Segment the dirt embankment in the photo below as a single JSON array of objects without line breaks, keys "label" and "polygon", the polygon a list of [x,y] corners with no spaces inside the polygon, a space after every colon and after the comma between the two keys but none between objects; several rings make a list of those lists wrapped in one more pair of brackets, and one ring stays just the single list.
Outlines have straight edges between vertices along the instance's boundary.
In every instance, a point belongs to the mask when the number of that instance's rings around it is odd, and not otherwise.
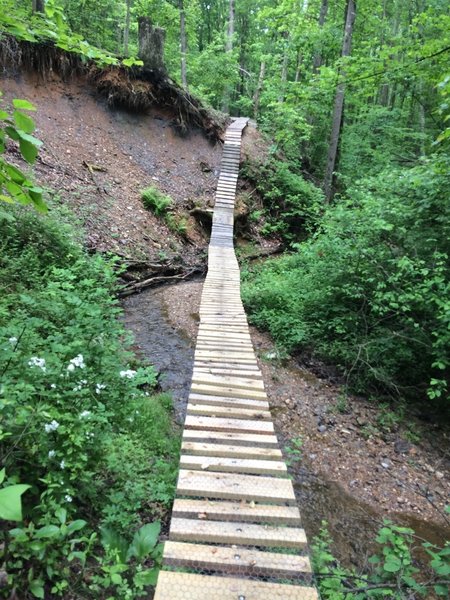
[{"label": "dirt embankment", "polygon": [[199,252],[206,244],[205,234],[193,219],[188,225],[188,242],[169,229],[164,221],[145,209],[141,200],[141,190],[153,185],[173,198],[176,211],[184,212],[197,198],[207,202],[213,200],[221,154],[221,143],[208,140],[201,130],[191,131],[186,137],[180,137],[173,127],[173,116],[169,110],[153,109],[142,115],[110,107],[87,85],[84,77],[63,81],[57,76],[48,75],[45,81],[36,75],[22,74],[12,78],[1,78],[0,87],[7,100],[18,97],[28,99],[36,105],[35,119],[37,126],[36,136],[44,142],[35,169],[37,182],[56,193],[60,202],[68,205],[79,218],[87,233],[86,245],[91,249],[103,252],[110,251],[131,259],[159,263],[165,260],[180,260],[187,264],[197,261]]}]

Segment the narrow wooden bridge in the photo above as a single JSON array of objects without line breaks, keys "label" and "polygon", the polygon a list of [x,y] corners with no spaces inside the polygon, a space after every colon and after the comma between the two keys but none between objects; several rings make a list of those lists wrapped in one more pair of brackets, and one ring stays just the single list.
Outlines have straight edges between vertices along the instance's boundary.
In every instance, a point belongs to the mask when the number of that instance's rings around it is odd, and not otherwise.
[{"label": "narrow wooden bridge", "polygon": [[169,536],[165,546],[163,562],[155,594],[155,600],[317,600],[317,590],[309,585],[311,570],[306,550],[306,539],[291,482],[275,435],[261,373],[257,364],[240,295],[240,274],[233,247],[233,212],[240,157],[241,136],[248,119],[236,119],[227,130],[216,197],[208,262],[208,273],[203,289],[193,374],[183,437],[179,476]]}]

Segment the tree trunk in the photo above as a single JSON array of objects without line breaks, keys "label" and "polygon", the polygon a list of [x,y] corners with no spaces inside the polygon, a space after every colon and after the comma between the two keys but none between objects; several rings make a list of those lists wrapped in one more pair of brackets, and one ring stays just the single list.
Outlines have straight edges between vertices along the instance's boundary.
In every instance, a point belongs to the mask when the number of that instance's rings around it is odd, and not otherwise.
[{"label": "tree trunk", "polygon": [[[328,10],[328,0],[322,0],[318,23],[320,28],[322,29],[326,21]],[[313,61],[313,71],[314,73],[318,71],[322,64],[322,56],[319,50],[315,55]]]},{"label": "tree trunk", "polygon": [[285,96],[287,79],[289,59],[289,32],[283,32],[282,35],[286,39],[286,43],[284,52],[281,73],[281,78],[280,93],[278,99],[279,103],[283,103]]},{"label": "tree trunk", "polygon": [[124,40],[124,56],[128,56],[129,54],[129,33],[130,29],[131,7],[131,0],[126,0],[126,20],[125,24],[123,40]]},{"label": "tree trunk", "polygon": [[235,19],[235,0],[229,0],[229,11],[228,26],[226,44],[226,52],[228,53],[232,52],[233,48],[234,25]]},{"label": "tree trunk", "polygon": [[188,89],[187,78],[187,65],[186,61],[187,53],[187,47],[186,30],[185,17],[184,0],[179,0],[180,22],[180,37],[181,59],[181,79],[182,85],[186,90]]},{"label": "tree trunk", "polygon": [[[229,0],[229,11],[227,32],[226,45],[225,47],[226,53],[231,53],[233,49],[234,24],[235,20],[235,0]],[[224,96],[222,106],[222,111],[228,114],[230,107],[231,88],[228,84],[224,91]]]},{"label": "tree trunk", "polygon": [[154,27],[148,17],[140,17],[138,21],[139,51],[137,56],[144,62],[144,66],[149,69],[160,72],[161,74],[166,75],[166,68],[164,62],[164,53],[165,29]]},{"label": "tree trunk", "polygon": [[33,12],[37,12],[44,13],[45,11],[45,0],[32,0],[32,8]]},{"label": "tree trunk", "polygon": [[257,119],[259,111],[260,96],[262,89],[264,81],[266,65],[266,61],[262,61],[260,65],[260,71],[259,75],[258,82],[253,98],[253,104],[254,118]]},{"label": "tree trunk", "polygon": [[[331,200],[332,194],[332,185],[336,162],[337,153],[341,130],[345,92],[345,84],[343,81],[337,85],[332,121],[332,129],[323,186],[327,202]],[[344,58],[350,55],[353,29],[356,13],[356,7],[355,0],[347,0],[346,15],[344,35],[342,50],[342,57]],[[343,69],[338,76],[342,79],[346,76]]]}]

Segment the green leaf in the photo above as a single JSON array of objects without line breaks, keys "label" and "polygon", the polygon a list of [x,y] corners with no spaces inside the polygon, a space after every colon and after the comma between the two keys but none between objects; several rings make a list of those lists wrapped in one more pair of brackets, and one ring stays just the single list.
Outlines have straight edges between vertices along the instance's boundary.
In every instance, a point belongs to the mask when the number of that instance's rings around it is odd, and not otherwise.
[{"label": "green leaf", "polygon": [[114,530],[110,528],[106,527],[100,527],[101,538],[101,542],[104,548],[112,550],[117,552],[121,561],[124,562],[126,561],[127,554],[129,547],[126,539],[119,534]]},{"label": "green leaf", "polygon": [[36,107],[33,104],[26,100],[22,99],[13,99],[13,106],[18,109],[30,110],[31,111],[36,111]]},{"label": "green leaf", "polygon": [[5,520],[18,521],[22,521],[21,495],[32,486],[21,484],[15,485],[9,486],[0,490],[0,518]]},{"label": "green leaf", "polygon": [[25,133],[30,134],[35,130],[35,124],[32,118],[25,114],[19,111],[14,111],[13,116],[16,124],[18,128],[25,132]]},{"label": "green leaf", "polygon": [[67,530],[69,535],[75,532],[80,530],[86,526],[86,521],[80,519],[72,522],[68,525]]},{"label": "green leaf", "polygon": [[137,587],[141,587],[149,585],[156,585],[158,577],[159,569],[155,567],[155,568],[150,569],[142,571],[136,573],[134,577],[134,582]]},{"label": "green leaf", "polygon": [[148,556],[154,548],[157,542],[161,527],[161,523],[157,521],[153,523],[144,525],[135,534],[132,542],[128,551],[128,559],[132,556],[136,557],[138,560],[142,560]]},{"label": "green leaf", "polygon": [[37,598],[44,599],[45,596],[43,584],[41,580],[32,580],[30,583],[30,590],[33,595]]},{"label": "green leaf", "polygon": [[394,573],[399,571],[402,567],[402,565],[401,561],[398,557],[394,556],[390,555],[392,556],[388,556],[383,566],[384,570],[390,573]]},{"label": "green leaf", "polygon": [[0,484],[2,484],[5,478],[6,471],[4,467],[2,470],[1,468],[0,475]]},{"label": "green leaf", "polygon": [[24,139],[20,139],[19,144],[20,150],[23,157],[29,164],[34,164],[38,154],[38,150],[36,146],[32,143]]},{"label": "green leaf", "polygon": [[66,523],[67,515],[67,510],[63,508],[59,508],[55,511],[55,515],[58,519],[61,524],[65,524]]},{"label": "green leaf", "polygon": [[39,539],[44,538],[53,538],[58,536],[60,531],[59,527],[58,527],[54,525],[48,525],[36,530],[35,535],[35,537]]}]

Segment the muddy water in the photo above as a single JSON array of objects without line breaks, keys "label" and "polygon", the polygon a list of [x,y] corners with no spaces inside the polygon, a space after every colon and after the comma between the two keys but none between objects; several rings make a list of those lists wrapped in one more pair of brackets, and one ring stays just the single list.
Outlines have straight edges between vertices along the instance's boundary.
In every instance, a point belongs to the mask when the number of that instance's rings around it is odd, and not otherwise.
[{"label": "muddy water", "polygon": [[[123,321],[127,328],[133,332],[138,352],[155,366],[159,374],[158,380],[162,391],[170,391],[173,400],[176,419],[179,423],[183,424],[192,373],[194,354],[194,348],[192,342],[169,324],[160,290],[149,289],[137,294],[130,296],[123,301],[124,315]],[[176,286],[172,286],[173,293],[176,294]]]},{"label": "muddy water", "polygon": [[[333,554],[346,566],[354,565],[364,569],[368,557],[376,551],[373,541],[386,513],[375,509],[345,492],[338,482],[329,481],[314,473],[313,465],[309,465],[307,456],[303,456],[299,464],[294,463],[291,467],[294,485],[299,502],[304,526],[310,540],[319,533],[322,521],[326,520],[333,540]],[[151,289],[127,298],[124,302],[124,321],[127,327],[133,331],[139,350],[159,371],[161,387],[172,393],[177,421],[183,422],[190,384],[195,347],[190,339],[170,324],[167,313],[162,290]],[[449,533],[441,526],[403,515],[390,514],[390,518],[399,524],[413,528],[418,536],[442,547]],[[165,289],[176,297],[183,284]],[[305,377],[313,385],[312,375],[305,371]],[[280,409],[274,409],[275,420]]]}]

